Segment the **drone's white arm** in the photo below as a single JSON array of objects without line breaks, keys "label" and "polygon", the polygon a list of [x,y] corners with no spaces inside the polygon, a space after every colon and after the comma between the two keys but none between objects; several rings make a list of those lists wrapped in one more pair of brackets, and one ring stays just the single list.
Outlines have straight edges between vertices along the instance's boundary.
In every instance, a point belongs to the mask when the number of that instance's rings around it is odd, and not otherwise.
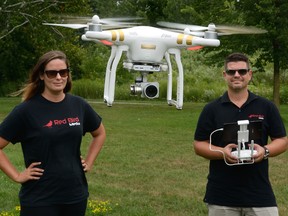
[{"label": "drone's white arm", "polygon": [[99,31],[101,32],[93,31],[87,31],[85,34],[86,38],[89,39],[105,40],[110,40],[111,42],[112,38],[112,32],[110,31]]},{"label": "drone's white arm", "polygon": [[82,40],[85,41],[93,41],[100,42],[100,40],[96,39],[87,38],[85,34],[84,33],[81,37]]},{"label": "drone's white arm", "polygon": [[216,39],[207,39],[199,37],[194,36],[192,40],[192,43],[193,45],[208,46],[218,47],[220,44],[220,40]]}]

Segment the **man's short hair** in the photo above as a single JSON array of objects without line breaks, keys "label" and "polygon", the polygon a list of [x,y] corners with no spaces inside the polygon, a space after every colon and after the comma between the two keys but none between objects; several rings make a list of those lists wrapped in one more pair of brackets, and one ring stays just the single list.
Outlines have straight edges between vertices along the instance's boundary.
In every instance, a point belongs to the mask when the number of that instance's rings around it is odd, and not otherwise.
[{"label": "man's short hair", "polygon": [[227,68],[227,64],[230,62],[235,62],[242,61],[247,63],[247,67],[250,68],[250,65],[248,57],[242,53],[234,53],[230,54],[230,55],[226,57],[224,65],[225,67],[225,71]]}]

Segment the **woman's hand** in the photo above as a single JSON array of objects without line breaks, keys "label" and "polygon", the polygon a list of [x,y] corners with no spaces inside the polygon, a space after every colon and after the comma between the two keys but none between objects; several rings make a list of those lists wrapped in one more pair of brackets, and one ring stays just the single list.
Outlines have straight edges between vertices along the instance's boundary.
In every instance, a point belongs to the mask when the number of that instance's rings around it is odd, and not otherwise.
[{"label": "woman's hand", "polygon": [[43,169],[36,167],[38,166],[42,163],[40,162],[33,162],[35,163],[31,163],[29,167],[24,170],[23,172],[19,173],[19,174],[15,180],[16,182],[20,183],[24,183],[30,180],[39,180],[43,174],[44,170]]},{"label": "woman's hand", "polygon": [[88,165],[85,160],[85,158],[84,160],[82,156],[80,156],[81,160],[81,162],[84,172],[88,172],[90,169]]}]

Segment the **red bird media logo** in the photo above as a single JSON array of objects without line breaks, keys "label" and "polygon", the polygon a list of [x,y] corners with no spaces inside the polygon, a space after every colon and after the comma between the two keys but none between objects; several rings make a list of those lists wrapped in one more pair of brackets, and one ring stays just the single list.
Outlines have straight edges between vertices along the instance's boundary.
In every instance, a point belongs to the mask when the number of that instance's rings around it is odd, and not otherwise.
[{"label": "red bird media logo", "polygon": [[66,125],[68,124],[70,126],[76,126],[80,125],[80,121],[78,117],[74,118],[70,117],[69,118],[65,118],[61,120],[51,120],[46,124],[42,127],[52,128],[52,126]]},{"label": "red bird media logo", "polygon": [[47,124],[42,127],[46,127],[51,128],[53,124],[52,120],[50,120]]}]

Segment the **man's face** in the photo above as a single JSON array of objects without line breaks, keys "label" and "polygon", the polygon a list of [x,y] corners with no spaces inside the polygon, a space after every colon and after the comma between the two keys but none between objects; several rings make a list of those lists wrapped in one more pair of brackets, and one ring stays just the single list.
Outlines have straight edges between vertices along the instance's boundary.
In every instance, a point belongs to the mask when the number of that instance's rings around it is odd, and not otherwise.
[{"label": "man's face", "polygon": [[248,84],[252,77],[252,72],[248,67],[246,63],[247,62],[239,61],[237,62],[230,62],[227,64],[227,68],[226,71],[223,72],[223,76],[227,83],[229,89],[232,90],[237,91],[242,90],[247,88]]}]

